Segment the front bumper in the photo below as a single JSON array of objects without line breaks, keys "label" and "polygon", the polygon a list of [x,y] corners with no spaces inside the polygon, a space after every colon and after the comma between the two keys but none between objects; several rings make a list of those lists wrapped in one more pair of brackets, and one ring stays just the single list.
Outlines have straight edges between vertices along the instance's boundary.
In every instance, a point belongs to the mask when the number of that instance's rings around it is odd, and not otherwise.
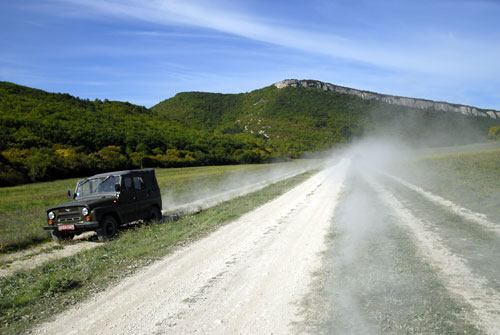
[{"label": "front bumper", "polygon": [[[76,232],[93,231],[97,230],[99,227],[99,222],[96,222],[90,221],[88,222],[79,222],[68,224],[61,224],[46,226],[43,227],[44,230],[60,231],[71,232]],[[74,226],[74,229],[60,229],[61,226]]]}]

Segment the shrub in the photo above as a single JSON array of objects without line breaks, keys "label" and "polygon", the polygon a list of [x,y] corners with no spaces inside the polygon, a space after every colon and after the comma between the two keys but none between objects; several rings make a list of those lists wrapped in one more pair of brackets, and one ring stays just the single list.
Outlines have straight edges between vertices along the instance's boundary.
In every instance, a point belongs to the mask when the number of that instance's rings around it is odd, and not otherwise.
[{"label": "shrub", "polygon": [[494,126],[492,127],[491,127],[488,133],[488,137],[491,139],[500,139],[500,126]]}]

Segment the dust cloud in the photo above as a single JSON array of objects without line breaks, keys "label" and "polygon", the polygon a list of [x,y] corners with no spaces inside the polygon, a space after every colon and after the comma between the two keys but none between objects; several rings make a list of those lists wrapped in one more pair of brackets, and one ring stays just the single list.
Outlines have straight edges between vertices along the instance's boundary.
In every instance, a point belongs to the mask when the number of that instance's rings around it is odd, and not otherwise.
[{"label": "dust cloud", "polygon": [[218,204],[262,189],[272,184],[314,169],[321,169],[324,160],[299,160],[291,163],[280,163],[268,165],[268,168],[248,169],[229,174],[221,180],[216,180],[206,183],[194,182],[186,186],[180,193],[175,193],[167,189],[162,191],[163,213],[167,215],[173,213],[177,213],[183,215],[197,212],[204,209],[212,207]]},{"label": "dust cloud", "polygon": [[[306,325],[306,333],[345,334],[458,333],[494,333],[499,329],[493,321],[500,309],[488,296],[498,296],[500,287],[496,278],[498,270],[492,271],[487,261],[500,251],[497,232],[500,226],[478,210],[470,211],[464,203],[457,204],[447,188],[437,195],[428,190],[428,186],[450,184],[456,176],[453,171],[437,170],[430,159],[424,164],[416,164],[424,157],[431,155],[475,151],[499,146],[486,143],[465,146],[435,147],[422,146],[422,142],[415,144],[397,137],[379,135],[367,137],[331,154],[337,159],[344,158],[350,160],[350,168],[343,185],[343,193],[335,210],[329,235],[329,248],[324,257],[324,273],[317,280],[310,296],[306,300],[309,307],[309,319],[313,321]],[[432,248],[424,244],[416,232],[432,236],[440,244]],[[437,248],[446,251],[441,254],[430,252]],[[439,143],[440,138],[428,139],[430,143]],[[454,135],[447,134],[447,146]],[[412,215],[402,215],[406,211]]]}]

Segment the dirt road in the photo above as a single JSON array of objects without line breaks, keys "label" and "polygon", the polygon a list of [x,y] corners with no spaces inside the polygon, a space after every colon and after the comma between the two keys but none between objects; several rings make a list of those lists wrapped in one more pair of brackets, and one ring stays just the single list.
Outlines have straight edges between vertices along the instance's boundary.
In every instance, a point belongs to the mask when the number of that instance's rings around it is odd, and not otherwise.
[{"label": "dirt road", "polygon": [[[321,163],[307,161],[300,163],[279,167],[267,173],[257,173],[253,171],[244,175],[232,175],[229,180],[223,180],[211,187],[209,191],[187,193],[181,202],[174,201],[168,192],[162,202],[167,206],[162,212],[166,220],[174,220],[183,216],[198,212],[203,209],[211,208],[223,202],[255,192],[275,183],[295,176],[313,168],[319,168]],[[52,260],[69,257],[83,251],[102,246],[97,240],[94,232],[86,232],[73,238],[80,243],[66,243],[60,244],[52,242],[17,252],[0,255],[0,277],[9,276],[22,269],[33,269]],[[195,189],[195,184],[190,187]]]},{"label": "dirt road", "polygon": [[343,160],[278,198],[251,212],[207,237],[165,258],[106,292],[93,297],[85,303],[62,313],[53,322],[42,325],[34,333],[66,334],[373,334],[500,334],[500,243],[499,224],[478,213],[472,211],[399,178],[358,166],[349,160]]},{"label": "dirt road", "polygon": [[63,334],[181,334],[190,333],[213,334],[277,334],[296,333],[295,325],[303,322],[299,304],[309,290],[314,272],[320,270],[322,253],[326,250],[325,236],[328,231],[349,163],[345,160],[322,172],[273,201],[249,213],[206,238],[167,257],[108,291],[94,297],[88,302],[63,313],[54,322],[42,325],[35,333]]},{"label": "dirt road", "polygon": [[486,217],[470,211],[407,182],[371,171],[367,168],[360,169],[352,168],[346,176],[342,198],[338,202],[330,229],[328,250],[323,259],[323,266],[303,304],[306,316],[303,326],[304,333],[322,334],[500,334],[500,270],[497,259],[500,254],[500,247],[497,223],[488,221]]}]

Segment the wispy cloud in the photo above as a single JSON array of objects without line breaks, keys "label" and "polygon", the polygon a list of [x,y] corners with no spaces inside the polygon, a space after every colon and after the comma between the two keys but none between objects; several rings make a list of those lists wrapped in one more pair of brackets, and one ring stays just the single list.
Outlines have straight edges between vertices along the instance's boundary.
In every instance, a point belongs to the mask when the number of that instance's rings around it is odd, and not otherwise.
[{"label": "wispy cloud", "polygon": [[173,38],[196,39],[215,39],[226,40],[238,38],[232,35],[217,33],[207,34],[200,33],[178,32],[152,31],[151,30],[147,31],[127,30],[123,30],[125,31],[118,32],[117,35],[139,36],[150,37],[162,37]]},{"label": "wispy cloud", "polygon": [[[91,98],[95,95],[116,99],[123,96],[132,101],[157,101],[183,90],[205,90],[234,93],[262,87],[285,78],[310,78],[377,92],[471,104],[498,109],[498,94],[496,89],[500,84],[500,28],[497,23],[500,12],[499,1],[453,0],[424,0],[417,2],[385,0],[378,2],[363,1],[355,2],[320,0],[300,1],[164,0],[27,0],[3,5],[3,25],[7,38],[0,43],[0,78],[48,90],[65,91]],[[75,83],[64,83],[68,78]]]},{"label": "wispy cloud", "polygon": [[414,36],[395,40],[379,38],[375,41],[358,37],[341,36],[331,31],[315,31],[293,28],[291,24],[286,25],[275,23],[270,19],[243,14],[239,11],[225,9],[216,2],[189,1],[191,2],[172,0],[166,1],[154,0],[145,2],[136,0],[121,1],[113,0],[61,0],[109,15],[123,16],[162,25],[181,25],[201,27],[247,38],[253,40],[311,53],[350,60],[396,70],[447,75],[461,74],[470,77],[492,76],[492,70],[497,76],[500,72],[500,68],[491,66],[500,56],[500,45],[491,40],[473,41],[448,33],[427,31],[423,39]]}]

